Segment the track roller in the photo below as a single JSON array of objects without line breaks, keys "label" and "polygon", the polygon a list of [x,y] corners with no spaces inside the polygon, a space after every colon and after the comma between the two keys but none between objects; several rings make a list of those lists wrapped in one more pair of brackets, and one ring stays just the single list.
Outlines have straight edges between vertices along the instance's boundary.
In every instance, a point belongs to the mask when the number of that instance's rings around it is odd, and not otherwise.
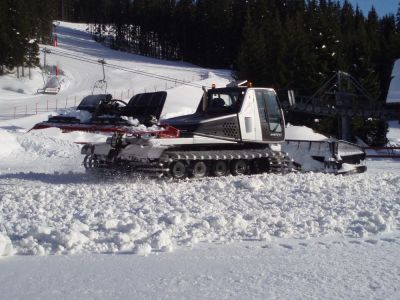
[{"label": "track roller", "polygon": [[183,179],[187,177],[188,171],[187,165],[182,161],[175,161],[177,162],[173,162],[170,166],[169,175],[174,178],[177,179]]},{"label": "track roller", "polygon": [[248,165],[246,161],[244,160],[232,160],[230,166],[231,174],[235,176],[239,175],[243,175],[247,173],[248,169]]},{"label": "track roller", "polygon": [[208,170],[207,164],[203,161],[196,161],[192,163],[191,168],[191,175],[195,178],[201,178],[207,176]]},{"label": "track roller", "polygon": [[88,170],[91,169],[99,168],[100,164],[100,163],[96,155],[90,154],[89,154],[85,156],[83,163],[84,167]]},{"label": "track roller", "polygon": [[212,175],[216,177],[220,177],[225,176],[228,172],[228,165],[226,161],[225,161],[219,160],[221,161],[216,161],[213,166],[212,171]]}]

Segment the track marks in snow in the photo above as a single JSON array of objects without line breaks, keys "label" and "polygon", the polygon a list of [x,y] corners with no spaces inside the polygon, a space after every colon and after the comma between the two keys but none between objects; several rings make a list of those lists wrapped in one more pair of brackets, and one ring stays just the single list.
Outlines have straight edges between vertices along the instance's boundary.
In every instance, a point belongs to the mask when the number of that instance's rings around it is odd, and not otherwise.
[{"label": "track marks in snow", "polygon": [[279,244],[280,247],[281,245],[281,247],[286,249],[289,250],[293,250],[294,247],[292,245],[284,244]]},{"label": "track marks in snow", "polygon": [[376,239],[351,239],[344,237],[337,236],[330,238],[318,238],[310,240],[306,242],[300,241],[300,242],[294,239],[277,239],[271,240],[268,244],[264,244],[259,247],[266,250],[271,250],[277,247],[287,250],[305,249],[309,247],[314,248],[316,247],[325,249],[329,249],[333,247],[347,247],[358,246],[362,247],[371,246],[381,246],[385,243],[398,244],[400,245],[400,238],[397,236],[394,237],[393,234],[389,234],[391,237],[382,237],[376,236]]}]

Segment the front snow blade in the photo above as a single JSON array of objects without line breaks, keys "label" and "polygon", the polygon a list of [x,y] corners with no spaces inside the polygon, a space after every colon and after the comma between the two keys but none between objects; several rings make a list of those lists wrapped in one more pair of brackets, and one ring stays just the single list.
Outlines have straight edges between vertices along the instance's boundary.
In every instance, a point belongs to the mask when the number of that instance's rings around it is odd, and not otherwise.
[{"label": "front snow blade", "polygon": [[338,170],[336,174],[337,175],[349,175],[365,173],[367,170],[367,166],[363,165],[348,165],[352,167],[348,167],[348,168],[343,166],[342,169]]}]

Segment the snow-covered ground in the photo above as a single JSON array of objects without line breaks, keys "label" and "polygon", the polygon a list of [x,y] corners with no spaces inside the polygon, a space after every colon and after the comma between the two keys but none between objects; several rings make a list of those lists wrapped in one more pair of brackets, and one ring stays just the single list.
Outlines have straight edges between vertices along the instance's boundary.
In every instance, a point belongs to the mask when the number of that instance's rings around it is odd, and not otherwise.
[{"label": "snow-covered ground", "polygon": [[274,242],[245,242],[229,244],[205,244],[190,248],[180,249],[172,253],[151,255],[147,257],[132,255],[93,255],[30,257],[19,256],[0,262],[0,291],[3,299],[249,299],[399,299],[399,278],[400,240],[399,236],[380,236],[365,240],[322,239],[298,240],[281,240]]},{"label": "snow-covered ground", "polygon": [[[79,133],[63,134],[57,129],[26,132],[36,123],[47,119],[47,114],[0,122],[0,299],[77,299],[176,298],[319,298],[398,299],[400,276],[400,162],[395,160],[368,160],[368,173],[345,177],[317,173],[228,177],[186,181],[170,181],[137,177],[127,174],[103,176],[85,173],[81,163],[80,146],[73,142],[104,140],[104,136]],[[173,76],[207,73],[211,78],[194,81],[199,84],[226,84],[229,72],[205,70],[186,64],[153,60],[110,50],[91,41],[79,26],[62,22],[58,28],[60,49],[84,54],[92,58],[107,58],[117,63]],[[87,94],[100,68],[60,59],[69,83],[62,93]],[[164,115],[192,112],[200,98],[201,89],[179,86],[169,89]],[[109,79],[116,88],[134,85],[138,90],[157,84],[157,80],[119,73]],[[298,131],[310,138],[323,139],[305,128],[291,127],[289,131],[290,139],[296,139]],[[13,101],[24,104],[36,101],[39,96],[15,95]],[[389,138],[394,142],[400,139],[397,125],[392,123]],[[0,90],[0,107],[5,110],[12,108],[4,97],[5,91]]]}]

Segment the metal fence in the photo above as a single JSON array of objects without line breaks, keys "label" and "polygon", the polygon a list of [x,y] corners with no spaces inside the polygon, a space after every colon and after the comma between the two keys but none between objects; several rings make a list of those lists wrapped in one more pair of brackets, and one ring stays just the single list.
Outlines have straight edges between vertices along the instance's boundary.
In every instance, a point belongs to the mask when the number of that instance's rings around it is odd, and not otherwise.
[{"label": "metal fence", "polygon": [[[45,95],[39,99],[32,101],[32,103],[23,105],[15,106],[7,112],[0,112],[0,119],[2,120],[13,119],[35,115],[42,113],[51,112],[59,112],[68,108],[72,108],[77,107],[84,96],[69,96],[64,98],[60,97],[46,97]],[[125,100],[130,99],[134,94],[134,90],[129,89],[125,90],[120,90],[108,91],[108,93],[112,94],[114,98]]]}]

